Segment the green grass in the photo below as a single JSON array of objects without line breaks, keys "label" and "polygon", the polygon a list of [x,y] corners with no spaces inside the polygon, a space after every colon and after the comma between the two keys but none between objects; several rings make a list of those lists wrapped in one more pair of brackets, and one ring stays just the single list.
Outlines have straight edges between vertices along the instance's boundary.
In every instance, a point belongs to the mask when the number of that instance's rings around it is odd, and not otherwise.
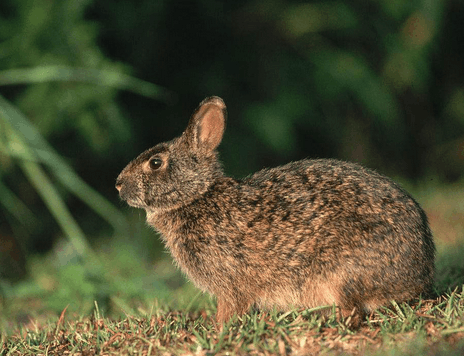
[{"label": "green grass", "polygon": [[279,354],[335,354],[374,355],[397,354],[420,355],[461,355],[464,350],[464,296],[462,288],[435,300],[421,300],[413,304],[393,305],[373,313],[358,330],[349,330],[343,321],[338,321],[335,316],[324,318],[310,311],[293,312],[282,314],[276,312],[266,313],[255,312],[230,321],[221,332],[213,322],[213,309],[190,312],[174,311],[160,307],[135,316],[127,316],[118,320],[102,317],[97,304],[92,315],[88,317],[66,316],[66,309],[57,320],[39,325],[32,320],[21,326],[9,335],[2,334],[3,344],[2,355],[64,355],[69,354],[92,355],[138,355],[179,354],[222,355],[235,354],[239,355],[254,354],[264,355]]}]

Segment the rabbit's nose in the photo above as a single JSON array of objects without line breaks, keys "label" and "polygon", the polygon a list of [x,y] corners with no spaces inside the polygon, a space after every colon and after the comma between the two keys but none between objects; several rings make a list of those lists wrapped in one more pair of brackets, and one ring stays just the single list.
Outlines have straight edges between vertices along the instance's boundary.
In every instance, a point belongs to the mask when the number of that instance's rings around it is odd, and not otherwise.
[{"label": "rabbit's nose", "polygon": [[121,184],[116,184],[115,186],[118,191],[120,191],[122,186]]}]

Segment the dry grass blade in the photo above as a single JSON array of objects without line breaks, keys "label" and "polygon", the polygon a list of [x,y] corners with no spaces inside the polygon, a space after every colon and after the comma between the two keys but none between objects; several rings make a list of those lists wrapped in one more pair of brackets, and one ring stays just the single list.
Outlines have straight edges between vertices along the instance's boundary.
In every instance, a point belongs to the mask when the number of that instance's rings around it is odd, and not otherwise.
[{"label": "dry grass blade", "polygon": [[69,303],[63,310],[60,315],[59,320],[58,318],[57,324],[55,330],[55,336],[57,335],[60,328],[60,326],[63,322],[66,311],[69,306]]}]

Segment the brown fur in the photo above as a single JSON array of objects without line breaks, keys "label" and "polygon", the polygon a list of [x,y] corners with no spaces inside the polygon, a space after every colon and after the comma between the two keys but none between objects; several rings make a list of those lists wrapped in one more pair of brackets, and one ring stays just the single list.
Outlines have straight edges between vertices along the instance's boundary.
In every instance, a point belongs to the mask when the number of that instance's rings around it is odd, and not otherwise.
[{"label": "brown fur", "polygon": [[226,110],[223,101],[216,96],[204,100],[194,113],[183,135],[169,142],[159,144],[143,153],[128,165],[119,175],[116,185],[122,199],[132,206],[146,209],[148,223],[159,232],[177,264],[198,287],[218,297],[217,321],[222,324],[235,314],[243,314],[253,305],[263,308],[315,307],[334,303],[340,307],[342,316],[362,315],[392,300],[406,301],[430,290],[433,284],[435,247],[425,213],[414,199],[398,185],[386,177],[356,164],[327,159],[303,160],[272,169],[266,169],[240,180],[226,177],[218,160],[216,149],[220,142],[225,128]]}]

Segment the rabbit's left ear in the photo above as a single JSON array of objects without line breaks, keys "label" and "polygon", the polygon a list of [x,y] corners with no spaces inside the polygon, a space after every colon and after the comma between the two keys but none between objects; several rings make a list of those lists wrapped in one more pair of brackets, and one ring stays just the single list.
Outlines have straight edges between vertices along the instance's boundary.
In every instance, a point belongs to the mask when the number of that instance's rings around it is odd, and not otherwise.
[{"label": "rabbit's left ear", "polygon": [[224,133],[227,114],[226,107],[223,100],[217,96],[213,96],[203,100],[193,114],[183,135],[183,138],[186,139],[190,146],[195,149],[204,149],[208,151],[212,151],[217,148],[221,141]]}]

